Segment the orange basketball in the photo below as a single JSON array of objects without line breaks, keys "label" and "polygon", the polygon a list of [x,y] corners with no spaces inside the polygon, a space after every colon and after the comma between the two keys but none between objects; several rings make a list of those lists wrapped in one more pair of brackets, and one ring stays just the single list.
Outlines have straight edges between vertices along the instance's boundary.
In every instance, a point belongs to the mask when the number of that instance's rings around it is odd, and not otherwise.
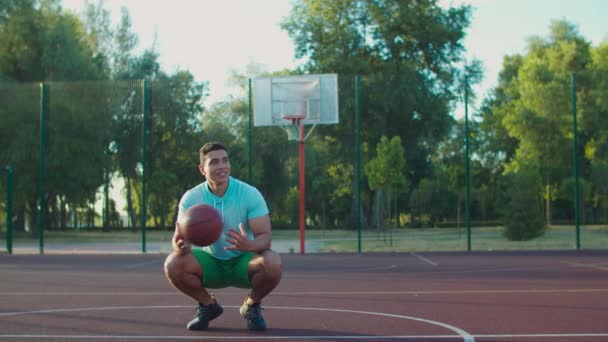
[{"label": "orange basketball", "polygon": [[178,229],[185,240],[197,246],[207,246],[215,242],[221,235],[223,225],[221,216],[217,210],[213,207],[205,204],[201,204],[190,207],[178,219]]}]

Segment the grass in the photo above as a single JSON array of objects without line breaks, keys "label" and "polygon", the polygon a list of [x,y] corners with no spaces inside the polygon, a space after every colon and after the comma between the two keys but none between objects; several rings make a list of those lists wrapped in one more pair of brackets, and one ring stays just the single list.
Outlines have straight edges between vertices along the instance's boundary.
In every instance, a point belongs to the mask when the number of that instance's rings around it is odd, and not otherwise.
[{"label": "grass", "polygon": [[[468,244],[468,235],[465,229],[443,228],[429,228],[427,229],[401,229],[384,232],[375,238],[369,234],[362,236],[362,251],[386,252],[439,251],[450,251],[467,250]],[[471,229],[471,250],[533,250],[576,249],[576,230],[574,226],[553,226],[541,237],[527,241],[510,241],[502,236],[501,228],[491,227],[475,228]],[[590,249],[608,248],[608,227],[604,226],[581,227],[580,238],[581,248]],[[344,238],[324,242],[323,250],[328,252],[346,252],[358,250],[358,242],[356,238]]]},{"label": "grass", "polygon": [[[428,251],[458,251],[467,250],[468,236],[465,228],[438,228],[410,229],[400,228],[389,230],[362,230],[361,235],[361,251],[366,252],[405,252]],[[543,236],[529,241],[510,241],[503,237],[499,227],[489,227],[471,228],[471,250],[531,250],[576,249],[576,230],[574,226],[552,226]],[[65,244],[69,246],[100,244],[141,244],[143,234],[139,231],[120,231],[104,232],[100,230],[90,231],[46,231],[44,237],[45,244]],[[307,250],[318,252],[357,252],[359,247],[358,232],[354,230],[309,230],[305,232]],[[581,249],[597,249],[608,248],[608,226],[581,226],[580,237]],[[275,230],[272,235],[276,246],[284,246],[285,252],[299,247],[299,230]],[[149,228],[146,232],[146,242],[163,246],[163,250],[170,247],[173,232],[169,230],[160,231]],[[13,246],[26,245],[36,246],[39,241],[21,233],[14,236]],[[5,235],[3,231],[0,236],[0,251],[6,246]]]}]

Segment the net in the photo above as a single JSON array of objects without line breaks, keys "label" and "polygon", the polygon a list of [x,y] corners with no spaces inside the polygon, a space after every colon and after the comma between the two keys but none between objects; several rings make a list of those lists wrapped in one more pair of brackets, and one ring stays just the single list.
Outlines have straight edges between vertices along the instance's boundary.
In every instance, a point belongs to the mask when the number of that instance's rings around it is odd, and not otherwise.
[{"label": "net", "polygon": [[301,122],[305,117],[305,115],[283,115],[282,117],[283,121],[280,127],[287,133],[288,141],[300,141],[300,130],[302,126]]},{"label": "net", "polygon": [[286,124],[281,126],[286,133],[289,141],[299,141],[300,139],[300,125],[298,124],[292,123],[288,123]]}]

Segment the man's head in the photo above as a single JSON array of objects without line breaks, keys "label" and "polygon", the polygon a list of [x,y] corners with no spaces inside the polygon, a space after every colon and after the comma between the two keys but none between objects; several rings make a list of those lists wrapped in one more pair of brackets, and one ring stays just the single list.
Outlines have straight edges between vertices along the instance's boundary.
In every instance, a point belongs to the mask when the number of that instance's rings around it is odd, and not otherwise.
[{"label": "man's head", "polygon": [[227,150],[224,144],[220,142],[210,142],[203,145],[199,151],[199,160],[200,158],[199,170],[206,178],[209,182],[216,183],[221,183],[227,181],[230,174],[230,163]]},{"label": "man's head", "polygon": [[208,154],[213,151],[219,150],[223,150],[227,153],[228,152],[224,144],[220,142],[210,142],[205,144],[200,148],[199,152],[199,156],[200,164],[204,164],[205,163],[205,159]]}]

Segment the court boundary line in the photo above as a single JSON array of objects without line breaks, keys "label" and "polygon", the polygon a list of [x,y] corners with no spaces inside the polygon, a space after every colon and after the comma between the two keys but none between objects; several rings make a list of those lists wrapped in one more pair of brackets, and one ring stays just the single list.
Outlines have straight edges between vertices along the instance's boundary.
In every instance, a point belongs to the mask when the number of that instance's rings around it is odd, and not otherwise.
[{"label": "court boundary line", "polygon": [[[238,336],[177,336],[161,335],[157,336],[149,335],[145,336],[125,335],[43,335],[25,334],[21,335],[11,334],[0,334],[0,339],[9,338],[51,339],[51,338],[74,339],[132,339],[136,340],[145,339],[170,339],[174,340],[178,339],[185,340],[208,340],[217,339],[232,340],[287,339],[387,339],[461,339],[463,336],[455,335],[386,335],[382,336],[370,335],[304,335],[299,336],[279,335],[260,335]],[[483,338],[555,338],[578,337],[608,337],[608,333],[565,333],[563,334],[486,334],[472,335],[472,337]]]},{"label": "court boundary line", "polygon": [[439,264],[429,259],[414,252],[410,252],[410,256],[411,255],[427,264],[437,267]]},{"label": "court boundary line", "polygon": [[579,268],[593,269],[594,270],[608,271],[608,266],[605,266],[603,263],[599,264],[589,264],[573,262],[564,262],[568,265],[572,267]]},{"label": "court boundary line", "polygon": [[[451,338],[461,338],[466,342],[475,342],[474,337],[467,332],[457,327],[444,323],[427,319],[410,316],[378,312],[355,310],[327,308],[309,307],[295,307],[273,306],[265,306],[266,309],[291,310],[299,310],[320,311],[344,313],[350,313],[385,317],[405,319],[438,326],[456,333],[458,335],[440,335],[443,336],[451,336]],[[77,308],[69,309],[58,309],[36,310],[4,313],[0,313],[0,317],[50,313],[71,312],[96,311],[124,310],[135,309],[158,309],[181,308],[191,308],[191,306],[183,306],[185,305],[171,306],[137,306],[105,307]],[[235,306],[227,305],[226,308],[240,308],[240,306]],[[301,338],[298,335],[291,338]],[[219,339],[223,337],[217,337],[214,337]],[[372,335],[373,338],[379,338]]]}]

